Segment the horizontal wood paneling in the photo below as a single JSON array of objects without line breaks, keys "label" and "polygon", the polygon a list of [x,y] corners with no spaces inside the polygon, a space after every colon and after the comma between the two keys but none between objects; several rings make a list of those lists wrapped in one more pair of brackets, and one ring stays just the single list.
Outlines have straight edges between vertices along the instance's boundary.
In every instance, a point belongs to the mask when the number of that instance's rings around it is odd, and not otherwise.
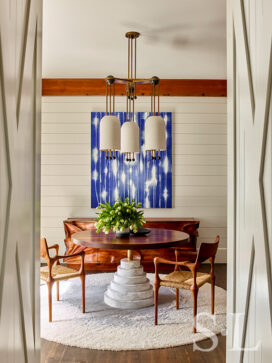
[{"label": "horizontal wood paneling", "polygon": [[185,195],[195,197],[193,196],[199,197],[203,196],[210,197],[214,197],[212,196],[218,197],[227,195],[227,190],[226,186],[212,186],[214,185],[203,186],[199,184],[200,185],[191,186],[193,185],[176,185],[175,187],[174,194],[176,197]]},{"label": "horizontal wood paneling", "polygon": [[[216,134],[214,135],[204,134],[191,134],[179,133],[179,136],[176,145],[222,145],[226,142],[226,138],[225,134]],[[43,133],[43,144],[63,144],[80,143],[84,144],[89,142],[89,134],[79,133],[63,133],[57,132],[59,133]],[[176,129],[175,128],[175,133],[178,133]]]},{"label": "horizontal wood paneling", "polygon": [[[210,186],[194,185],[196,186],[188,185],[178,185],[174,187],[173,193],[175,197],[186,195],[186,196],[199,197],[203,196],[210,197],[216,196],[214,197],[226,196],[227,194],[226,186],[214,186],[208,185]],[[87,195],[90,191],[89,186],[75,185],[47,186],[43,185],[43,194],[47,196],[55,196],[57,195],[64,196]]]},{"label": "horizontal wood paneling", "polygon": [[[218,206],[225,207],[226,203],[225,197],[199,197],[185,196],[175,197],[175,207],[188,207],[190,206],[197,207],[201,206],[202,207]],[[41,200],[41,205],[42,207],[46,206],[50,206],[54,205],[64,207],[85,207],[90,205],[90,199],[83,196],[77,196],[79,195],[72,196],[44,196]]]},{"label": "horizontal wood paneling", "polygon": [[[191,101],[183,102],[176,102],[170,103],[160,101],[160,112],[168,112],[172,111],[176,113],[203,114],[203,113],[216,114],[226,114],[226,104],[222,103],[212,102],[208,102],[206,103],[202,102],[198,103],[197,108],[194,108],[195,102]],[[65,102],[44,102],[42,105],[42,112],[51,112],[55,113],[70,112],[78,114],[82,113],[91,112],[98,112],[105,109],[105,100],[99,102],[91,102],[93,98],[90,98],[90,102],[73,102],[69,103]],[[147,102],[139,101],[135,104],[135,110],[139,112],[139,111],[148,112],[150,111],[150,101]],[[126,106],[123,99],[119,100],[121,101],[116,100],[116,109],[120,112],[126,110]]]},{"label": "horizontal wood paneling", "polygon": [[[177,79],[160,79],[160,95],[165,96],[182,96],[180,97],[191,96],[226,97],[227,93],[227,84],[226,80]],[[106,84],[104,79],[42,79],[42,96],[98,96],[105,95],[106,91]],[[137,96],[150,96],[150,85],[141,85],[143,84],[137,86]],[[124,95],[126,91],[125,84],[116,84],[115,89],[116,95]]]},{"label": "horizontal wood paneling", "polygon": [[[201,166],[207,166],[211,165],[216,166],[226,166],[227,164],[226,155],[209,155],[208,159],[206,155],[175,155],[173,162],[174,165],[183,166],[189,166],[191,165],[196,166],[200,165]],[[79,160],[78,155],[66,154],[61,155],[57,154],[46,155],[42,154],[41,159],[41,163],[44,165],[55,165],[59,164],[72,165],[90,165],[90,155],[81,155]]]},{"label": "horizontal wood paneling", "polygon": [[[62,143],[52,143],[48,144],[42,143],[42,153],[45,155],[50,155],[54,154],[65,155],[69,154],[72,155],[82,155],[87,154],[90,150],[90,145],[88,141],[84,143],[76,143],[72,144]],[[226,155],[227,145],[197,145],[197,147],[194,145],[183,145],[177,143],[173,145],[173,154],[182,155],[199,155],[197,154],[206,155]]]},{"label": "horizontal wood paneling", "polygon": [[[76,175],[72,174],[73,170],[72,168],[70,175],[66,176],[54,175],[47,175],[41,177],[41,186],[71,186],[75,185],[80,186],[89,186],[90,182],[90,176],[80,175]],[[226,176],[215,176],[209,177],[211,176],[196,175],[198,176],[190,175],[183,175],[181,179],[181,177],[176,180],[175,185],[176,187],[180,186],[226,186]]]},{"label": "horizontal wood paneling", "polygon": [[227,162],[226,155],[208,155],[210,156],[198,154],[196,155],[175,155],[174,162],[175,164],[180,165],[216,165],[220,166],[223,165],[227,165]]},{"label": "horizontal wood paneling", "polygon": [[[226,255],[226,196],[227,192],[226,181],[227,168],[226,149],[227,138],[226,131],[226,98],[179,98],[172,97],[160,99],[165,110],[173,112],[173,208],[166,210],[153,209],[144,211],[147,217],[194,217],[200,219],[200,240],[211,242],[216,234],[220,234],[222,238],[219,255],[222,263]],[[42,222],[42,233],[47,236],[50,242],[59,242],[63,246],[62,241],[64,237],[62,220],[68,217],[95,217],[95,210],[90,209],[90,111],[101,111],[105,108],[104,97],[43,97],[41,174],[42,192],[41,206]],[[138,111],[148,111],[150,106],[145,98],[139,97],[137,104]],[[124,104],[117,98],[117,110],[124,110]]]},{"label": "horizontal wood paneling", "polygon": [[[186,175],[190,176],[204,176],[209,175],[213,176],[226,175],[227,173],[227,167],[225,166],[209,165],[211,166],[191,165],[181,165],[175,164],[174,167],[176,176]],[[70,176],[71,174],[75,174],[79,176],[90,176],[90,165],[87,163],[83,165],[73,165],[72,169],[71,165],[61,164],[47,164],[46,168],[41,172],[47,174],[41,174],[44,176]]]},{"label": "horizontal wood paneling", "polygon": [[[181,134],[191,134],[194,136],[199,135],[203,135],[203,139],[205,139],[204,135],[205,136],[209,137],[215,137],[218,135],[226,135],[227,131],[225,124],[209,124],[185,123],[178,123],[180,117],[177,113],[175,116],[174,132]],[[67,122],[59,123],[50,123],[44,122],[42,129],[43,134],[60,134],[64,135],[73,134],[84,134],[89,133],[90,114],[88,114],[88,122],[80,123],[75,120],[74,123],[65,123]],[[58,120],[59,120],[63,117],[62,113]],[[180,139],[178,137],[177,141]]]},{"label": "horizontal wood paneling", "polygon": [[[88,155],[82,155],[79,161],[78,157],[75,155],[61,155],[57,154],[53,155],[43,155],[42,153],[41,158],[41,164],[44,165],[71,165],[75,166],[80,165],[90,165],[90,156]],[[43,170],[47,170],[46,168],[44,169],[43,167]]]}]

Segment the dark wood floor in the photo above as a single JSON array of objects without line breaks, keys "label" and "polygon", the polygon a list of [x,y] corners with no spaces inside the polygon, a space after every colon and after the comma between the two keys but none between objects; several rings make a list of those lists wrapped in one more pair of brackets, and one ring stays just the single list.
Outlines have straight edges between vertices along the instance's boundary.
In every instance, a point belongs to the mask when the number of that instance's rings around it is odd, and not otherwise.
[{"label": "dark wood floor", "polygon": [[[154,363],[184,363],[198,363],[202,362],[217,363],[223,363],[227,360],[225,359],[226,345],[226,338],[219,334],[217,348],[210,352],[193,351],[193,345],[185,345],[173,348],[161,349],[142,351],[129,351],[119,352],[92,350],[66,346],[52,342],[47,341],[42,339],[41,344],[41,363],[55,363],[59,362],[68,363]],[[216,285],[225,289],[226,289],[226,264],[219,264],[215,266],[216,280]],[[211,345],[211,340],[206,340],[198,343],[199,347],[207,350]],[[207,265],[202,265],[202,271],[206,271],[210,267]]]}]

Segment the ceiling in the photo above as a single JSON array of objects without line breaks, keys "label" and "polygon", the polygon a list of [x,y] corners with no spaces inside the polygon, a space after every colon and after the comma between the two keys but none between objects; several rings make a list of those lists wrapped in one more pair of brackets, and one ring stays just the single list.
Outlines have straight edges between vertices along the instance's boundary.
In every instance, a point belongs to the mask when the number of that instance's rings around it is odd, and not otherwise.
[{"label": "ceiling", "polygon": [[161,78],[226,79],[226,0],[98,0],[44,0],[43,5],[43,78],[102,78],[110,74],[116,76],[123,77],[127,76],[127,40],[124,32],[132,30],[140,32],[141,36],[137,42],[137,76],[142,77],[157,76]]}]

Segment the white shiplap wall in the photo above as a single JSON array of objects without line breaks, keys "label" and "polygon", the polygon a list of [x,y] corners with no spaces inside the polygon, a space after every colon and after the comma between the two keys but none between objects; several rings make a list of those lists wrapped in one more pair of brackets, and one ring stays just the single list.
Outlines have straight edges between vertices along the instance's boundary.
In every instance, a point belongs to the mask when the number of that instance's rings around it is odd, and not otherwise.
[{"label": "white shiplap wall", "polygon": [[[218,233],[221,237],[220,250],[218,254],[217,262],[226,262],[226,217],[227,211],[226,204],[227,182],[227,145],[226,98],[216,98],[160,97],[160,110],[173,112],[173,209],[151,209],[145,210],[145,217],[193,217],[200,220],[200,233],[199,242],[203,241],[212,242]],[[68,217],[95,217],[95,210],[90,208],[90,112],[95,111],[103,111],[105,107],[105,97],[43,97],[42,104],[42,130],[41,181],[41,234],[47,237],[49,243],[59,242],[64,252],[64,240],[63,220]],[[149,98],[139,97],[136,104],[136,111],[148,111],[150,107]],[[124,98],[116,97],[116,110],[125,111]]]}]

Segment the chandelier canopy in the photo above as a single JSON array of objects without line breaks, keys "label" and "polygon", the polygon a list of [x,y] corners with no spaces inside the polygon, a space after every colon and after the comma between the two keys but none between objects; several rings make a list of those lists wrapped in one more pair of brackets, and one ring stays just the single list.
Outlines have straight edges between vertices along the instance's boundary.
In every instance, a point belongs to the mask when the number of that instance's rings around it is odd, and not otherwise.
[{"label": "chandelier canopy", "polygon": [[[145,129],[145,150],[150,151],[152,160],[160,159],[160,151],[166,149],[166,144],[165,125],[164,121],[159,114],[159,78],[155,77],[144,79],[137,79],[136,74],[136,40],[141,34],[137,32],[132,31],[125,34],[128,39],[128,78],[118,78],[111,76],[106,77],[106,116],[103,117],[100,124],[100,150],[106,152],[106,159],[116,159],[116,151],[121,149],[121,153],[125,155],[126,161],[130,162],[135,161],[135,154],[140,152],[139,141],[139,128],[135,120],[135,110],[136,90],[137,84],[150,84],[151,110],[151,116],[146,120]],[[115,116],[115,83],[121,83],[126,85],[126,119],[121,128],[119,119]],[[156,103],[156,96],[157,98],[157,106]]]}]

